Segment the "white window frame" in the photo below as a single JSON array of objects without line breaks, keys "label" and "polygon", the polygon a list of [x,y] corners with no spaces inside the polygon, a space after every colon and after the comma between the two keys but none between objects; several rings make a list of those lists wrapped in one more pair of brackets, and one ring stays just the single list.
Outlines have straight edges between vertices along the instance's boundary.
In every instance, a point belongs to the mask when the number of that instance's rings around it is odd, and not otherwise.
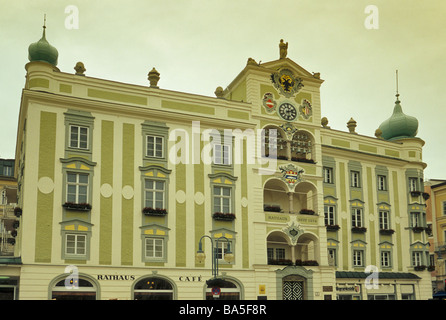
[{"label": "white window frame", "polygon": [[420,227],[422,226],[421,222],[421,213],[419,212],[411,212],[410,215],[410,227]]},{"label": "white window frame", "polygon": [[324,172],[324,181],[322,182],[332,184],[333,182],[333,168],[329,167],[325,167],[323,168]]},{"label": "white window frame", "polygon": [[[164,158],[164,152],[165,154],[164,145],[164,138],[163,136],[155,135],[151,135],[147,134],[146,137],[146,155],[147,157],[156,158],[160,158],[158,159]],[[149,144],[153,146],[153,149],[149,148]],[[149,143],[150,138],[154,141]],[[161,155],[158,155],[160,151]],[[153,151],[150,153],[151,149]]]},{"label": "white window frame", "polygon": [[[145,207],[152,207],[153,209],[166,209],[166,181],[162,180],[152,179],[144,179],[144,203]],[[162,194],[162,207],[160,208],[160,207],[156,205],[157,201],[157,194]],[[162,183],[163,188],[162,189],[158,189],[157,187],[157,183]],[[153,184],[151,188],[147,186],[147,182],[153,182]],[[149,199],[151,201],[153,205],[151,206],[148,203]],[[151,195],[151,199],[147,198],[149,193]]]},{"label": "white window frame", "polygon": [[324,208],[324,219],[325,225],[335,225],[336,223],[336,210],[335,206],[329,205],[325,205]]},{"label": "white window frame", "polygon": [[[165,254],[164,249],[164,238],[154,237],[146,237],[144,246],[145,245],[144,249],[145,259],[164,259]],[[152,255],[148,254],[149,252],[149,248],[150,244],[152,247]]]},{"label": "white window frame", "polygon": [[[85,234],[71,233],[66,233],[65,236],[65,255],[68,256],[77,256],[82,257],[87,255],[87,235]],[[69,240],[68,238],[70,237],[74,237],[74,240],[70,240],[70,242],[74,243],[74,247],[69,248],[73,248],[75,252],[68,252],[69,247],[68,244]],[[79,253],[79,250],[83,250],[83,253]],[[82,237],[84,241],[81,241]],[[81,246],[82,242],[83,242],[83,246]]]},{"label": "white window frame", "polygon": [[390,229],[390,215],[389,211],[384,210],[380,210],[379,213],[379,222],[380,230],[386,230]]},{"label": "white window frame", "polygon": [[356,267],[360,267],[364,266],[364,251],[362,250],[353,250],[353,266]]},{"label": "white window frame", "polygon": [[337,249],[335,248],[328,248],[327,251],[329,263],[330,266],[330,261],[332,261],[332,265],[335,266],[337,266]]},{"label": "white window frame", "polygon": [[387,177],[384,175],[378,175],[377,179],[378,185],[378,190],[381,191],[387,191]]},{"label": "white window frame", "polygon": [[[88,173],[71,172],[67,172],[66,191],[66,200],[67,202],[80,203],[89,203],[89,180],[90,178]],[[69,193],[69,186],[75,186],[74,201],[71,201],[70,197],[74,194]],[[82,182],[80,182],[80,176],[85,176],[87,177],[87,181],[86,183]],[[80,188],[82,187],[86,187],[85,195],[80,193]],[[74,182],[73,181],[69,181],[69,176],[73,174],[76,178]],[[83,201],[79,200],[81,196],[85,196],[85,201]]]},{"label": "white window frame", "polygon": [[442,210],[443,216],[446,216],[446,201],[443,201],[442,204]]},{"label": "white window frame", "polygon": [[391,265],[391,252],[389,251],[381,251],[381,266],[384,267],[390,267]]},{"label": "white window frame", "polygon": [[[72,148],[84,150],[89,150],[89,130],[90,128],[86,126],[74,125],[69,125],[69,147]],[[81,146],[81,142],[84,142],[81,140],[81,136],[85,136],[86,137],[86,141],[85,142],[86,146]],[[72,139],[73,129],[77,129],[76,130],[77,139]],[[82,129],[86,129],[86,133],[85,134],[81,132]]]},{"label": "white window frame", "polygon": [[413,251],[412,254],[412,264],[414,267],[417,266],[421,266],[423,263],[422,255],[424,254],[420,251]]},{"label": "white window frame", "polygon": [[6,176],[12,176],[12,166],[5,165],[4,167],[3,165],[3,175]]},{"label": "white window frame", "polygon": [[[217,185],[213,185],[214,191],[213,198],[214,196],[213,205],[214,213],[216,212],[227,213],[233,213],[232,210],[232,188],[230,187],[221,186]],[[225,210],[224,199],[229,199],[228,210],[227,212]],[[229,190],[229,195],[224,195],[223,192],[224,188],[225,189]],[[218,192],[217,194],[216,190],[220,190],[219,194]],[[216,210],[216,207],[218,207],[218,210]]]},{"label": "white window frame", "polygon": [[360,188],[361,184],[360,183],[360,173],[359,171],[351,170],[351,187],[358,188]]},{"label": "white window frame", "polygon": [[213,160],[214,164],[219,165],[231,165],[231,146],[226,144],[219,144],[215,143],[214,145],[213,143]]},{"label": "white window frame", "polygon": [[417,178],[409,178],[409,188],[411,192],[414,191],[419,191],[418,188],[418,183]]},{"label": "white window frame", "polygon": [[363,227],[363,225],[362,212],[363,212],[361,208],[352,208],[352,227]]}]

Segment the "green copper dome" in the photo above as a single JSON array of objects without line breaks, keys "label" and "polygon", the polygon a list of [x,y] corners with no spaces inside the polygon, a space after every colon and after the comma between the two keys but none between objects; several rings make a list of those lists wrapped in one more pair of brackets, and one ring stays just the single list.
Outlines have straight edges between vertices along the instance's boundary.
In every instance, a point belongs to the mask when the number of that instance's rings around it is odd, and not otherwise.
[{"label": "green copper dome", "polygon": [[28,58],[30,62],[37,61],[42,61],[47,62],[53,65],[53,66],[57,66],[58,58],[58,52],[56,48],[50,45],[46,39],[45,34],[45,25],[43,28],[43,34],[40,40],[36,42],[31,44],[28,49],[29,54]]},{"label": "green copper dome", "polygon": [[409,116],[403,113],[401,105],[397,94],[397,98],[393,112],[390,118],[384,121],[379,127],[382,132],[381,137],[387,140],[396,140],[404,138],[411,138],[416,136],[418,129],[418,121],[415,117]]}]

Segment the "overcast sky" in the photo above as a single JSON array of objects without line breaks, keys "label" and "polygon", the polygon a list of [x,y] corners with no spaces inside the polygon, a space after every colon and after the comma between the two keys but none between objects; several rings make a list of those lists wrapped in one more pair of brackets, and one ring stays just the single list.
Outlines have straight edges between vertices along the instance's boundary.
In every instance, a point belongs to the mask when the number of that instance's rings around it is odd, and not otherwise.
[{"label": "overcast sky", "polygon": [[[209,96],[213,96],[216,86],[226,87],[245,66],[249,57],[264,62],[279,59],[278,43],[281,38],[289,43],[288,57],[310,72],[319,72],[325,81],[321,88],[322,115],[327,117],[332,128],[347,131],[346,123],[352,117],[358,122],[357,133],[373,137],[378,126],[392,114],[395,100],[395,70],[399,69],[399,91],[403,112],[419,119],[418,137],[425,141],[423,159],[428,165],[425,171],[425,179],[446,179],[446,150],[445,146],[446,96],[445,58],[446,54],[446,0],[229,0],[130,0],[122,1],[100,0],[16,0],[0,0],[0,111],[0,158],[14,158],[20,97],[25,78],[25,65],[28,61],[28,45],[39,40],[42,34],[43,16],[47,17],[46,39],[59,51],[59,70],[72,73],[76,62],[83,61],[88,76],[141,85],[148,85],[147,73],[154,67],[161,73],[160,88]],[[69,6],[74,6],[78,11],[78,28],[74,28],[71,18],[74,13]],[[378,20],[370,20],[372,12],[364,10],[370,5],[376,6]],[[371,23],[377,22],[378,29],[370,29]]]}]

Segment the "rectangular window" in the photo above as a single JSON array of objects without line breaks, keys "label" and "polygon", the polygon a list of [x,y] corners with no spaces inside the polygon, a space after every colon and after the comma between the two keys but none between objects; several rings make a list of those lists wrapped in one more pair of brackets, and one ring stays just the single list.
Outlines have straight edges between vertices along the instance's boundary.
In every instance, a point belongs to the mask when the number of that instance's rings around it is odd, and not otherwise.
[{"label": "rectangular window", "polygon": [[442,209],[443,215],[446,215],[446,201],[443,201],[442,204]]},{"label": "rectangular window", "polygon": [[384,267],[390,267],[391,263],[390,257],[391,259],[390,251],[382,251],[381,254],[381,266]]},{"label": "rectangular window", "polygon": [[328,251],[328,261],[330,266],[337,266],[336,257],[336,249],[332,248],[329,248]]},{"label": "rectangular window", "polygon": [[163,258],[164,256],[164,239],[160,238],[152,238],[150,237],[145,239],[145,252],[146,258]]},{"label": "rectangular window", "polygon": [[324,178],[323,182],[332,184],[333,182],[333,169],[329,167],[325,167],[323,168],[324,172]]},{"label": "rectangular window", "polygon": [[146,137],[146,156],[148,157],[163,158],[164,156],[164,152],[163,148],[164,144],[164,137],[160,136],[148,135]]},{"label": "rectangular window", "polygon": [[409,187],[411,192],[414,191],[419,191],[418,188],[417,178],[409,178]]},{"label": "rectangular window", "polygon": [[222,242],[218,242],[218,248],[216,242],[216,249],[217,259],[220,260],[224,260],[224,254],[228,252],[228,243],[225,241],[220,241]]},{"label": "rectangular window", "polygon": [[377,180],[378,186],[378,190],[382,191],[386,191],[387,189],[387,177],[383,175],[378,175],[378,182]]},{"label": "rectangular window", "polygon": [[351,187],[354,187],[359,188],[360,186],[360,172],[358,171],[351,171]]},{"label": "rectangular window", "polygon": [[418,212],[414,212],[410,213],[410,227],[420,227],[421,225],[420,217],[420,213]]},{"label": "rectangular window", "polygon": [[283,248],[276,248],[275,251],[276,259],[279,260],[284,260],[285,258],[285,249]]},{"label": "rectangular window", "polygon": [[335,225],[335,207],[333,206],[324,206],[325,226],[326,225]]},{"label": "rectangular window", "polygon": [[66,234],[66,241],[65,250],[67,255],[85,255],[86,253],[86,235],[78,234]]},{"label": "rectangular window", "polygon": [[386,230],[390,229],[389,211],[379,211],[379,221],[380,229],[382,230]]},{"label": "rectangular window", "polygon": [[88,127],[77,126],[75,125],[71,125],[70,128],[70,144],[69,144],[71,148],[84,149],[88,149]]},{"label": "rectangular window", "polygon": [[362,209],[358,208],[353,208],[352,211],[352,227],[362,227]]},{"label": "rectangular window", "polygon": [[214,186],[214,212],[228,213],[232,213],[231,204],[231,188],[227,187]]},{"label": "rectangular window", "polygon": [[213,148],[214,164],[225,165],[229,165],[231,164],[230,145],[214,144]]},{"label": "rectangular window", "polygon": [[156,209],[165,209],[165,181],[148,179],[145,182],[145,207]]},{"label": "rectangular window", "polygon": [[73,203],[88,203],[88,182],[89,178],[88,174],[74,173],[67,173],[67,196],[66,201]]},{"label": "rectangular window", "polygon": [[364,265],[363,256],[363,251],[361,250],[354,250],[353,253],[353,266],[362,266]]},{"label": "rectangular window", "polygon": [[13,169],[12,171],[12,166],[4,166],[3,169],[3,175],[6,176],[12,176],[13,174],[12,175]]},{"label": "rectangular window", "polygon": [[415,252],[412,252],[412,265],[415,266],[421,266],[422,264],[422,252],[417,251],[413,251]]}]

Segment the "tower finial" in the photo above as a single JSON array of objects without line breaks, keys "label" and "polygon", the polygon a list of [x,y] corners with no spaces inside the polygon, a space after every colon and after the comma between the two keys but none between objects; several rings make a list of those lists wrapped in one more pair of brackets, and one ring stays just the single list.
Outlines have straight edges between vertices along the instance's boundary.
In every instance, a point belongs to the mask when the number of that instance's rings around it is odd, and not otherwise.
[{"label": "tower finial", "polygon": [[43,28],[46,28],[46,14],[44,14],[44,23]]},{"label": "tower finial", "polygon": [[399,97],[398,86],[398,70],[396,70],[396,95],[397,101],[399,101]]}]

